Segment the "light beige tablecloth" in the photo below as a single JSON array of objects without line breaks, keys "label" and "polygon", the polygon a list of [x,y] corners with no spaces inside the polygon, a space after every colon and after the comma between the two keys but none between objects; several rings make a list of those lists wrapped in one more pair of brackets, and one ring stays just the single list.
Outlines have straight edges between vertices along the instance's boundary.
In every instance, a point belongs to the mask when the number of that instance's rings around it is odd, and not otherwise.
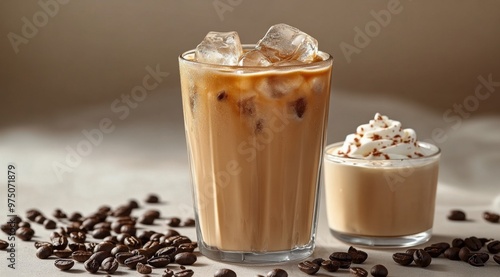
[{"label": "light beige tablecloth", "polygon": [[[0,182],[3,188],[0,194],[0,219],[4,222],[7,214],[5,190],[7,164],[13,162],[17,167],[17,213],[24,217],[26,210],[35,206],[49,216],[55,208],[86,213],[93,211],[98,205],[106,204],[114,207],[131,199],[142,200],[150,191],[159,194],[163,202],[153,206],[146,206],[160,209],[163,217],[176,216],[183,218],[194,216],[191,206],[190,181],[184,136],[183,120],[178,87],[165,91],[155,91],[122,121],[111,111],[109,105],[105,105],[56,117],[36,119],[31,123],[0,130]],[[485,223],[481,215],[484,210],[500,212],[500,117],[472,117],[461,121],[461,126],[455,130],[443,118],[443,113],[436,113],[409,103],[399,103],[390,99],[353,97],[347,92],[333,92],[328,135],[329,142],[340,141],[357,126],[371,118],[376,111],[401,121],[405,127],[413,127],[421,139],[432,139],[433,129],[440,128],[446,131],[447,139],[438,145],[442,148],[442,156],[436,212],[432,242],[450,241],[456,237],[476,236],[500,239],[500,224]],[[464,263],[451,261],[441,258],[434,259],[429,268],[401,267],[392,261],[391,256],[396,250],[364,249],[370,256],[362,267],[368,269],[378,263],[386,265],[391,276],[498,276],[500,269],[491,259],[484,268],[474,268]],[[69,276],[73,275],[58,271],[53,265],[53,260],[40,260],[36,258],[32,243],[19,242],[16,246],[16,270],[7,268],[6,252],[0,250],[0,276]],[[101,142],[90,150],[77,165],[60,174],[60,181],[54,170],[54,164],[65,164],[68,153],[86,139],[81,131],[96,129],[103,118],[109,118],[114,127],[113,132],[104,135]],[[246,266],[219,263],[200,256],[198,262],[192,267],[196,272],[195,276],[210,276],[218,269],[224,267],[233,269],[241,276],[263,275],[275,266]],[[328,231],[324,206],[325,201],[321,198],[317,246],[314,257],[327,257],[333,251],[345,251],[349,246],[332,237]],[[446,219],[446,213],[452,208],[463,208],[472,220],[467,222],[451,222]],[[306,276],[297,269],[296,263],[278,265],[287,270],[290,276]],[[46,239],[50,233],[34,223],[37,239]],[[194,228],[181,228],[181,233],[195,238]],[[317,276],[349,276],[345,271],[332,274],[321,273]],[[133,272],[121,267],[121,275],[138,276]],[[82,264],[75,264],[74,270],[85,275]],[[154,227],[157,231],[164,230],[165,226],[159,225]],[[161,276],[159,269],[151,276]],[[5,239],[5,235],[0,233],[0,238]]]}]

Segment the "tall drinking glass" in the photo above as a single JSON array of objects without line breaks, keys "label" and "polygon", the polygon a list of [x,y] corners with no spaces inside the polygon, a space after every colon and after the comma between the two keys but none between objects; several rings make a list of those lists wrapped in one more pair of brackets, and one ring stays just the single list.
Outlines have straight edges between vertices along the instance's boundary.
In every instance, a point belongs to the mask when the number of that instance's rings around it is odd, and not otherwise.
[{"label": "tall drinking glass", "polygon": [[[179,57],[182,98],[188,152],[190,163],[197,233],[201,253],[210,258],[221,261],[248,263],[272,263],[301,259],[310,255],[314,249],[316,228],[319,179],[319,174],[328,115],[332,59],[330,55],[319,51],[320,60],[309,64],[297,63],[285,66],[257,67],[227,66],[201,63],[194,61],[194,51],[190,50]],[[248,50],[254,46],[244,46]]]}]

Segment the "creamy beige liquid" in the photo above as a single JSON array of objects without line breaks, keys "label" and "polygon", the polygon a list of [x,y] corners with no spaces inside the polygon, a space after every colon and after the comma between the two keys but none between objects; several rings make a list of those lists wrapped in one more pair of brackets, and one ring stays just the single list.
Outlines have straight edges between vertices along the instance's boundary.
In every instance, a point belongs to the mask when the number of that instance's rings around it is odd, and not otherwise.
[{"label": "creamy beige liquid", "polygon": [[221,72],[214,69],[202,69],[193,64],[181,63],[180,68],[185,123],[198,216],[198,223],[203,241],[209,246],[228,251],[248,251],[259,252],[288,250],[308,244],[312,240],[313,220],[315,215],[319,168],[324,139],[324,129],[326,125],[329,98],[331,66],[313,70],[239,74],[234,72]]},{"label": "creamy beige liquid", "polygon": [[434,160],[424,165],[414,165],[409,168],[397,168],[363,167],[325,161],[325,185],[327,210],[329,227],[334,231],[352,235],[380,237],[388,237],[401,236],[420,233],[432,229],[438,173],[438,161]]}]

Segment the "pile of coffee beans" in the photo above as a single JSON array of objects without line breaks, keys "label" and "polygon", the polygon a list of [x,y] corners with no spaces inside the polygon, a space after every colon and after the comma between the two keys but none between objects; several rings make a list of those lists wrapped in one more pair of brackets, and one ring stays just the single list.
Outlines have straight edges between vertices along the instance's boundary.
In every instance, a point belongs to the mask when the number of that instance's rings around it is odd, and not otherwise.
[{"label": "pile of coffee beans", "polygon": [[[422,249],[409,249],[404,253],[397,253],[393,254],[393,260],[400,265],[407,266],[414,262],[417,266],[424,267],[429,266],[432,261],[432,258],[439,258],[441,255],[450,260],[453,260],[466,262],[472,266],[479,267],[484,266],[489,259],[491,254],[494,254],[493,259],[496,263],[500,264],[500,242],[499,240],[488,239],[484,238],[479,238],[472,236],[464,239],[460,238],[453,239],[451,243],[443,242],[432,244]],[[484,248],[488,251],[480,251]]]},{"label": "pile of coffee beans", "polygon": [[[463,210],[453,209],[448,213],[447,218],[452,221],[467,221],[466,214]],[[483,213],[483,219],[489,222],[494,223],[499,223],[500,221],[500,215],[496,213],[486,211],[484,212]]]},{"label": "pile of coffee beans", "polygon": [[[368,271],[360,267],[351,267],[352,264],[361,264],[365,262],[368,257],[368,253],[350,246],[346,252],[333,252],[327,259],[317,258],[310,261],[304,261],[299,263],[298,266],[299,270],[309,275],[314,275],[321,269],[322,269],[328,272],[335,272],[341,269],[348,269],[352,275],[361,277],[368,276]],[[371,268],[370,272],[372,276],[379,277],[384,277],[388,275],[388,271],[385,266],[378,264]]]}]

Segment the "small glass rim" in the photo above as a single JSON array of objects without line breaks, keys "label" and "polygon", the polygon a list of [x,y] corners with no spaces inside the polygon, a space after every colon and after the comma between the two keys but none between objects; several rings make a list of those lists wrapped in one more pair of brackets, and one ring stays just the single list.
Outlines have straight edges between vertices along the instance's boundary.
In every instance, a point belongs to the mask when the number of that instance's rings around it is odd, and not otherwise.
[{"label": "small glass rim", "polygon": [[[179,55],[179,61],[190,64],[195,65],[211,68],[219,70],[230,71],[236,71],[241,70],[245,72],[257,72],[280,71],[288,71],[296,69],[304,70],[305,69],[315,69],[324,68],[330,66],[333,62],[333,58],[328,52],[318,51],[318,55],[324,56],[325,59],[318,61],[313,62],[294,65],[276,66],[251,66],[229,65],[223,65],[207,63],[199,62],[186,58],[190,55],[194,56],[195,50],[197,49],[191,49]],[[242,46],[244,50],[253,49],[255,48],[256,44],[243,44]]]},{"label": "small glass rim", "polygon": [[334,162],[340,160],[355,164],[356,163],[364,164],[369,163],[377,163],[377,164],[389,162],[413,162],[411,161],[420,162],[424,162],[428,160],[433,160],[438,158],[441,153],[441,149],[437,146],[431,143],[419,141],[418,144],[420,146],[433,151],[432,154],[425,156],[413,158],[403,159],[366,159],[340,156],[329,153],[330,149],[337,148],[343,145],[344,141],[341,141],[330,144],[326,146],[323,152],[324,156],[324,160],[332,161]]}]

